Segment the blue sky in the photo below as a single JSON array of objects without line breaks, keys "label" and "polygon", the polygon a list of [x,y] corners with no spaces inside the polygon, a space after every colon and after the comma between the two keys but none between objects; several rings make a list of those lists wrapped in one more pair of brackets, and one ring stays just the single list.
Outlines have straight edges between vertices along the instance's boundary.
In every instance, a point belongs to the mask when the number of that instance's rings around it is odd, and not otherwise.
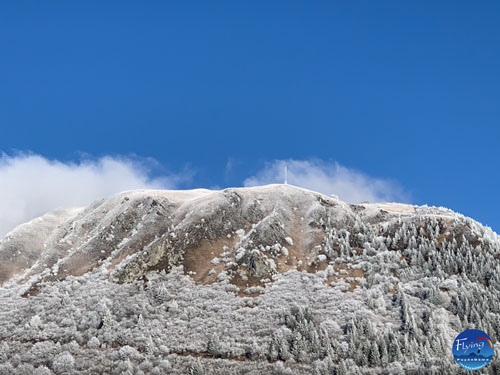
[{"label": "blue sky", "polygon": [[240,2],[145,2],[109,1],[63,2],[16,1],[0,3],[0,150],[12,157],[24,151],[64,164],[109,156],[153,161],[147,179],[176,175],[179,188],[241,186],[252,177],[265,175],[279,164],[276,160],[293,159],[301,168],[308,163],[324,173],[339,167],[363,177],[365,183],[389,183],[392,196],[415,203],[450,207],[500,231],[499,200],[500,177],[498,173],[500,124],[500,2],[431,1],[411,2],[390,1],[324,2],[267,1]]}]

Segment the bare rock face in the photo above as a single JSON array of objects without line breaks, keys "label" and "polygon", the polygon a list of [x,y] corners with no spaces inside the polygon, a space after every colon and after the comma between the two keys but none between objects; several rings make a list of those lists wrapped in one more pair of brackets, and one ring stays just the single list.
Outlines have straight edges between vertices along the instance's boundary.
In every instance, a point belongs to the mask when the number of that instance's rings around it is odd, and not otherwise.
[{"label": "bare rock face", "polygon": [[[22,282],[48,280],[60,280],[70,275],[79,276],[96,269],[106,272],[115,282],[128,282],[140,279],[153,270],[169,270],[174,266],[183,265],[185,272],[193,277],[197,282],[210,283],[227,278],[243,289],[260,284],[262,279],[271,279],[273,274],[286,272],[292,269],[314,272],[324,268],[335,256],[327,245],[328,234],[334,229],[349,230],[355,226],[368,224],[389,227],[402,220],[424,220],[427,216],[450,222],[455,214],[448,210],[397,204],[373,204],[351,205],[321,194],[287,185],[270,185],[266,187],[230,189],[214,191],[200,189],[189,191],[166,191],[146,190],[126,192],[109,199],[95,202],[85,209],[52,212],[16,229],[0,242],[0,282],[4,283],[13,278]],[[359,243],[358,249],[363,249],[363,243]]]},{"label": "bare rock face", "polygon": [[[97,201],[85,208],[54,211],[18,227],[0,241],[0,374],[52,373],[91,374],[99,373],[246,374],[347,374],[460,373],[449,354],[454,337],[464,329],[473,327],[487,331],[492,338],[500,336],[500,237],[473,220],[444,208],[388,203],[350,205],[335,198],[287,185],[271,185],[259,187],[212,190],[170,191],[144,190],[125,192],[111,198]],[[491,361],[487,374],[499,374],[500,362]]]},{"label": "bare rock face", "polygon": [[59,240],[62,233],[61,227],[66,224],[75,217],[79,210],[57,210],[19,226],[0,241],[0,284],[8,280],[17,274],[22,274],[39,261],[43,254],[50,250],[54,242]]},{"label": "bare rock face", "polygon": [[98,267],[105,269],[116,282],[127,282],[141,278],[151,270],[167,270],[181,263],[197,281],[214,282],[222,272],[230,278],[263,278],[295,267],[299,269],[311,267],[321,250],[325,235],[321,227],[329,221],[341,226],[354,222],[354,215],[349,206],[342,202],[308,191],[288,186],[271,186],[251,189],[227,189],[223,191],[196,190],[187,192],[165,191],[136,191],[123,193],[110,199],[96,202],[85,209],[50,213],[10,233],[0,244],[0,255],[3,261],[0,282],[4,283],[14,276],[23,281],[40,274],[45,278],[61,279],[69,275],[81,275]]}]

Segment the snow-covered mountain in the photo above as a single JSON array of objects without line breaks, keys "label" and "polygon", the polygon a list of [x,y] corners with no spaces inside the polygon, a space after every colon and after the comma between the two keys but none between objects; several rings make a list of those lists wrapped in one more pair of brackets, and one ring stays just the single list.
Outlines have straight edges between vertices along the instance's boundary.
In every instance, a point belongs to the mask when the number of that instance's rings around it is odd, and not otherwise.
[{"label": "snow-covered mountain", "polygon": [[[334,374],[463,373],[451,354],[452,340],[465,328],[484,329],[494,340],[500,338],[500,237],[473,220],[443,208],[397,204],[372,204],[350,205],[338,199],[288,185],[271,185],[251,188],[180,191],[145,190],[125,192],[82,209],[57,210],[18,227],[0,241],[0,374],[166,374]],[[484,373],[500,373],[497,355]]]}]

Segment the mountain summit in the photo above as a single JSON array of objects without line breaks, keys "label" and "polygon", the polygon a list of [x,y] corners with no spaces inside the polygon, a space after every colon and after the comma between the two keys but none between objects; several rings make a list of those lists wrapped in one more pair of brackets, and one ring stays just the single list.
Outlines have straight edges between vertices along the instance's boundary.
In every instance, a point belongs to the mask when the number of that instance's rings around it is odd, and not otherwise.
[{"label": "mountain summit", "polygon": [[[454,336],[471,325],[488,332],[491,337],[500,337],[500,239],[494,232],[472,220],[445,208],[389,203],[351,205],[335,198],[288,185],[270,185],[251,188],[179,191],[142,190],[125,192],[81,209],[57,210],[17,227],[0,242],[0,295],[2,299],[0,335],[0,374],[35,370],[40,374],[144,373],[215,374],[309,373],[318,374],[367,373],[405,373],[429,370],[444,374],[460,373],[449,354]],[[499,367],[494,358],[486,370],[495,372]]]}]

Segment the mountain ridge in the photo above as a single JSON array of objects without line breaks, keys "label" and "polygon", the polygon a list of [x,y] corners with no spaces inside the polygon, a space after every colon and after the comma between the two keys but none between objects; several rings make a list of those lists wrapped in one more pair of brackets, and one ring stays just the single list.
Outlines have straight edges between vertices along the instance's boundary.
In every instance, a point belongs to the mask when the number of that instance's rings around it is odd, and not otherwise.
[{"label": "mountain ridge", "polygon": [[[223,246],[235,245],[234,241],[224,240],[225,236],[235,237],[246,227],[247,232],[251,230],[250,225],[260,225],[265,228],[260,232],[272,237],[261,239],[261,242],[275,241],[272,245],[294,247],[287,243],[286,238],[298,241],[299,234],[293,233],[293,228],[278,228],[288,219],[288,225],[307,229],[305,236],[318,235],[311,224],[316,220],[311,210],[330,209],[330,217],[340,226],[353,221],[357,214],[367,223],[376,223],[395,215],[406,217],[418,216],[452,219],[456,214],[447,209],[394,203],[366,203],[354,205],[305,189],[289,185],[268,185],[263,187],[245,188],[231,188],[220,191],[201,189],[183,191],[137,190],[123,192],[113,197],[96,201],[84,208],[53,211],[18,227],[0,241],[0,256],[3,266],[0,276],[0,283],[6,282],[14,270],[21,272],[26,269],[28,278],[48,268],[57,267],[54,273],[58,279],[66,274],[78,275],[90,270],[109,257],[113,268],[127,257],[142,249],[154,246],[160,236],[176,236],[174,227],[190,235],[205,223],[215,218],[209,213],[202,215],[203,209],[210,210],[210,206],[219,205],[228,211],[237,204],[241,194],[254,205],[263,201],[267,204],[265,208],[247,207],[244,216],[238,217],[238,212],[233,210],[230,219],[242,227],[226,229],[223,223],[216,228],[222,233],[212,233],[198,234],[199,238],[194,238],[191,247],[199,244],[202,239],[213,241],[220,236]],[[29,255],[19,263],[8,250],[9,246],[16,249],[31,247]],[[310,251],[312,246],[321,246],[322,239],[306,239],[304,246]],[[143,274],[129,265],[129,273],[139,273],[134,276],[123,275],[118,276],[123,281],[139,277]],[[285,192],[305,201],[299,204],[283,201]],[[155,251],[163,251],[152,249],[150,256],[154,259],[144,260],[152,266],[158,268]],[[296,217],[300,214],[303,220],[310,221],[305,225]],[[150,233],[143,226],[156,226]],[[309,257],[302,257],[307,262],[314,261]],[[295,217],[293,224],[289,217],[292,213]],[[197,222],[193,225],[186,224],[189,220]],[[276,212],[275,207],[281,208],[281,213]],[[34,239],[30,238],[33,232],[37,234]],[[270,227],[261,220],[271,222]],[[161,220],[156,220],[155,215],[161,216]],[[115,250],[120,247],[124,248],[122,252]],[[327,220],[322,211],[323,217],[318,220]],[[38,242],[40,246],[33,246],[33,242]],[[81,229],[89,226],[88,232]],[[134,211],[141,212],[140,218]],[[73,250],[72,257],[67,255]],[[144,223],[140,220],[150,220]],[[99,253],[94,252],[98,247]]]}]

